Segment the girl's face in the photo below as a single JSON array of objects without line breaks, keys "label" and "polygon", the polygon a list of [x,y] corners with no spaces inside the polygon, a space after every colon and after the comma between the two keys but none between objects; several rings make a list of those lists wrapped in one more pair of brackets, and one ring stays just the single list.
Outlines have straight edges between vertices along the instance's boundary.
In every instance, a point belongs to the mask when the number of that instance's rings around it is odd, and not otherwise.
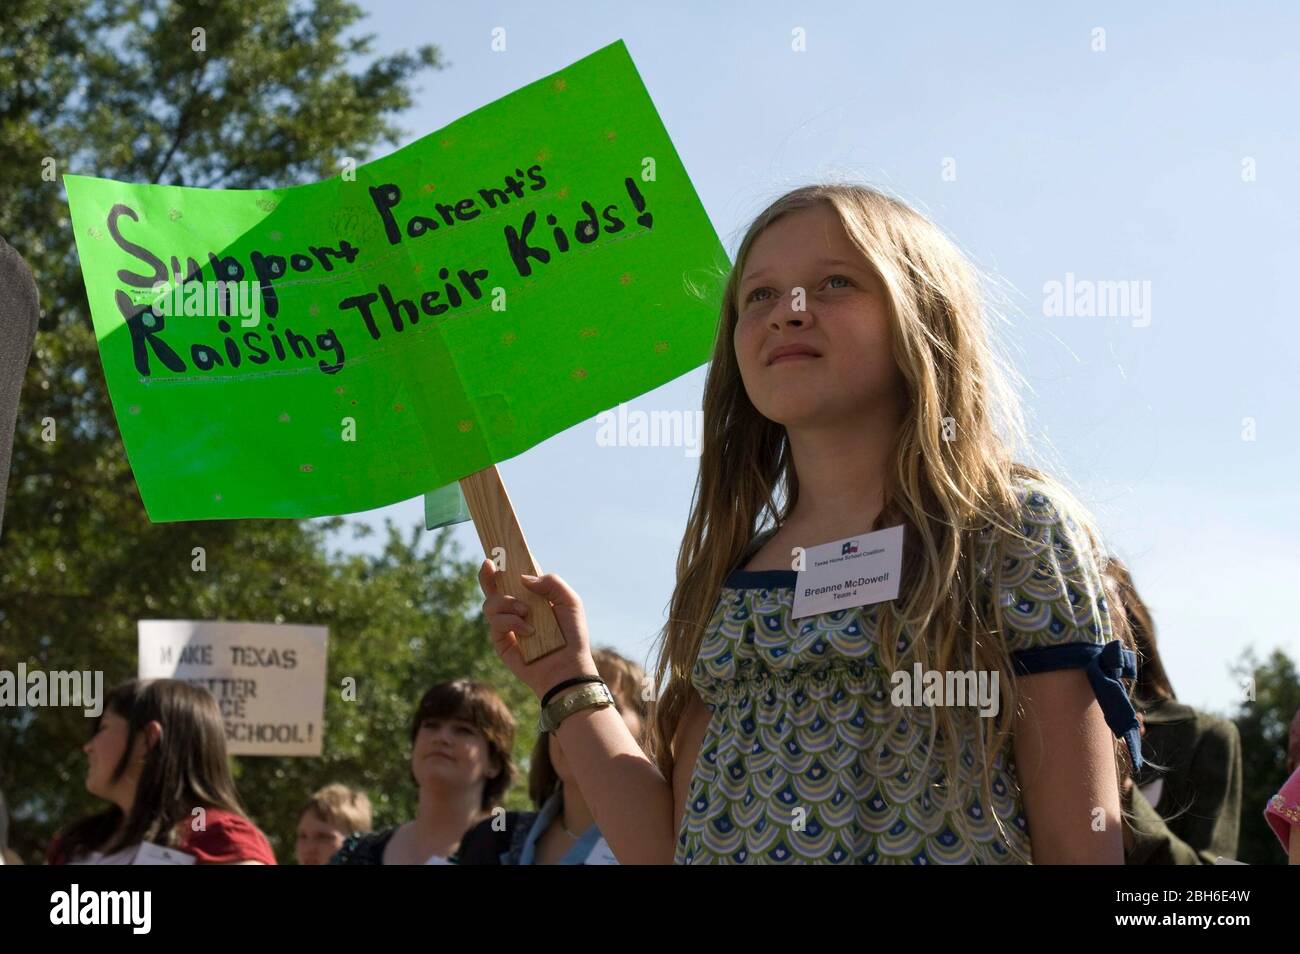
[{"label": "girl's face", "polygon": [[[765,229],[751,245],[738,288],[738,318],[732,341],[746,391],[757,410],[770,420],[786,425],[813,428],[855,415],[900,393],[901,378],[894,363],[889,315],[883,286],[845,232],[836,212],[827,203],[785,214]],[[790,345],[801,346],[812,354],[782,359],[773,352]]]},{"label": "girl's face", "polygon": [[[111,709],[105,709],[100,718],[96,732],[83,748],[88,758],[88,768],[85,783],[88,792],[100,798],[121,804],[123,796],[133,792],[139,777],[141,759],[137,757],[130,761],[122,777],[114,780],[113,773],[126,750],[129,733],[129,722]],[[142,739],[137,737],[134,755],[139,756],[142,751]]]},{"label": "girl's face", "polygon": [[415,738],[412,755],[412,772],[419,784],[433,783],[441,787],[465,788],[484,783],[499,774],[500,767],[495,765],[486,739],[473,723],[457,718],[429,718],[422,724]]}]

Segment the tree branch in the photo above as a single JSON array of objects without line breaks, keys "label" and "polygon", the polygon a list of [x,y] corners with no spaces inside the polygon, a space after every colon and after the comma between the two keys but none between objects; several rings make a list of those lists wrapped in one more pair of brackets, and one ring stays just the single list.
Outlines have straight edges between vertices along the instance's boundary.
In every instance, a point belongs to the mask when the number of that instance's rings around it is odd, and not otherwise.
[{"label": "tree branch", "polygon": [[156,185],[171,162],[183,140],[188,130],[188,123],[194,107],[199,97],[199,85],[207,64],[204,58],[198,69],[192,75],[190,94],[177,122],[176,134],[171,145],[158,168],[149,181]]}]

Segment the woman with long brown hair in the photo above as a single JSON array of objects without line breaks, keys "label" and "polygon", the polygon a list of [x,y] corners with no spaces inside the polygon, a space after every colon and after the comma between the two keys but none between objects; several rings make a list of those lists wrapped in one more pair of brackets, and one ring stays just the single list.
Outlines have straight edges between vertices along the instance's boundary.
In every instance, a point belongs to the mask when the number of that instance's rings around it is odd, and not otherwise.
[{"label": "woman with long brown hair", "polygon": [[160,848],[180,853],[171,857],[183,863],[230,864],[276,864],[269,842],[244,813],[230,772],[223,723],[217,702],[210,693],[177,679],[133,680],[111,689],[85,749],[89,762],[85,785],[89,792],[111,803],[111,807],[71,826],[54,840],[48,854],[50,863],[146,863]]}]

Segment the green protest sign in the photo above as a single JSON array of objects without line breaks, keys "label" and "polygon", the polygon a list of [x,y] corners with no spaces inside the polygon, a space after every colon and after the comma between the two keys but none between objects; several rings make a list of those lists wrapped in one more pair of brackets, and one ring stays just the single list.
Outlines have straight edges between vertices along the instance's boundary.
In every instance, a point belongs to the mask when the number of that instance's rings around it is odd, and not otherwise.
[{"label": "green protest sign", "polygon": [[557,432],[678,377],[707,360],[716,329],[718,299],[729,261],[621,40],[387,156],[320,183],[276,190],[230,191],[130,184],[79,176],[65,177],[75,236],[111,398],[146,510],[153,521],[263,517],[296,518],[360,511],[415,497],[518,454]]}]

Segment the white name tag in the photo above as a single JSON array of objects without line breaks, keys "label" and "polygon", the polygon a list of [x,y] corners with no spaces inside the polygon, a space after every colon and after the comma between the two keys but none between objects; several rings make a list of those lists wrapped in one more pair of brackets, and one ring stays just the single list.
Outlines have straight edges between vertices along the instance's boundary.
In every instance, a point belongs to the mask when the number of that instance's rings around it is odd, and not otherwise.
[{"label": "white name tag", "polygon": [[447,857],[436,854],[434,854],[423,864],[428,865],[450,865],[451,863]]},{"label": "white name tag", "polygon": [[896,599],[899,591],[904,526],[894,527],[805,549],[805,569],[797,573],[792,615],[793,619]]},{"label": "white name tag", "polygon": [[131,864],[136,865],[192,865],[197,863],[197,857],[191,854],[152,843],[144,842],[139,847]]},{"label": "white name tag", "polygon": [[595,844],[583,864],[590,865],[618,865],[619,863],[604,837],[600,837]]}]

